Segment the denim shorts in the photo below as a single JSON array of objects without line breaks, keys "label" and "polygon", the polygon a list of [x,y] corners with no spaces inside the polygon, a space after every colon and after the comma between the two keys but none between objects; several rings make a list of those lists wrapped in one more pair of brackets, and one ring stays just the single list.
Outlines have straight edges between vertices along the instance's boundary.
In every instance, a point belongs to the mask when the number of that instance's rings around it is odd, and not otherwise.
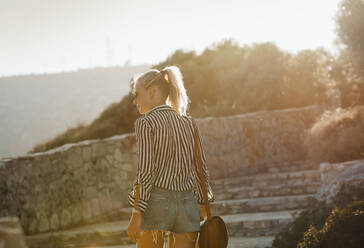
[{"label": "denim shorts", "polygon": [[141,230],[159,230],[170,231],[176,233],[180,233],[200,231],[200,219],[198,207],[192,191],[172,191],[156,187],[152,187],[150,198],[148,201],[148,206],[143,215],[143,221],[141,225]]}]

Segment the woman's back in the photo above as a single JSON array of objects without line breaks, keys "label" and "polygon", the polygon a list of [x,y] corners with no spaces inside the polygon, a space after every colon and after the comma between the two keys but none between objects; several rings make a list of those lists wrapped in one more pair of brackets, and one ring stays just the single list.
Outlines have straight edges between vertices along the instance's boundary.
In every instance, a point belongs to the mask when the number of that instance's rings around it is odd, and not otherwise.
[{"label": "woman's back", "polygon": [[[194,184],[193,178],[194,176],[194,149],[193,126],[191,118],[177,114],[169,105],[161,105],[152,109],[135,123],[136,133],[142,132],[145,135],[150,136],[151,144],[140,147],[141,161],[146,162],[141,166],[151,166],[154,168],[148,168],[149,171],[153,170],[155,177],[154,185],[163,188],[176,191],[184,191],[191,190]],[[146,156],[150,155],[148,152],[148,145],[152,145],[152,156],[153,160],[151,162]],[[148,138],[145,136],[142,138]]]},{"label": "woman's back", "polygon": [[209,182],[209,178],[205,163],[205,157],[201,139],[197,126],[193,124],[192,117],[183,116],[174,111],[169,105],[160,105],[153,108],[135,121],[135,130],[137,141],[137,147],[138,153],[137,162],[138,166],[136,180],[133,191],[129,195],[129,204],[134,205],[136,184],[139,186],[139,198],[138,205],[141,210],[145,210],[148,205],[148,201],[152,187],[154,186],[173,191],[192,191],[198,203],[203,205],[203,196],[201,182],[198,175],[198,171],[194,157],[195,146],[194,137],[195,127],[197,132],[200,148],[201,146],[201,157],[203,164],[203,170],[207,185],[209,200],[213,201],[213,194]]}]

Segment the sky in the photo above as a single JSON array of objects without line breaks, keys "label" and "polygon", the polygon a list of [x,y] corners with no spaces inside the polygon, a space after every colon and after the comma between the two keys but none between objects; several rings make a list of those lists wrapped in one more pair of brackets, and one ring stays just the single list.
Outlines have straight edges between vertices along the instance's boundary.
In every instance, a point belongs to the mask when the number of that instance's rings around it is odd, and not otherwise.
[{"label": "sky", "polygon": [[47,73],[75,70],[101,66],[152,64],[162,62],[177,49],[194,50],[198,53],[218,42],[228,39],[233,39],[240,45],[250,45],[256,42],[273,42],[282,49],[294,53],[304,49],[314,49],[322,46],[334,53],[338,50],[334,44],[336,37],[334,20],[340,0],[190,0],[39,0],[0,0],[0,76]]}]

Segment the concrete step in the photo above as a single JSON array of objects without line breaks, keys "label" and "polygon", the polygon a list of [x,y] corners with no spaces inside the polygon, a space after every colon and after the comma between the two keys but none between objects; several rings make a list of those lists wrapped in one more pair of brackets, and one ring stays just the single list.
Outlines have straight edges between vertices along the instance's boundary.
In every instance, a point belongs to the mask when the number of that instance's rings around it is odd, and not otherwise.
[{"label": "concrete step", "polygon": [[308,184],[286,185],[270,185],[269,187],[263,186],[248,186],[232,187],[218,190],[214,188],[214,194],[215,200],[240,199],[247,198],[268,197],[289,195],[312,194],[316,194],[317,190],[321,185],[321,183],[312,183]]},{"label": "concrete step", "polygon": [[127,226],[130,221],[116,221],[114,222],[102,223],[83,226],[62,231],[52,232],[33,235],[29,236],[25,236],[28,248],[45,248],[62,247],[66,248],[77,247],[91,247],[121,245],[128,245],[133,244],[129,239],[127,235]]},{"label": "concrete step", "polygon": [[[103,246],[97,246],[87,247],[90,248],[136,248],[136,244],[134,242],[133,244],[123,245],[119,245]],[[76,248],[80,248],[82,247],[78,247]],[[84,248],[83,246],[82,248]]]},{"label": "concrete step", "polygon": [[[229,241],[228,246],[227,248],[270,248],[274,239],[274,236],[265,236],[261,237],[229,237]],[[109,246],[99,246],[96,248],[136,248],[135,244],[131,245],[127,245]],[[164,248],[168,248],[167,244],[166,242]]]},{"label": "concrete step", "polygon": [[282,196],[269,197],[253,198],[246,199],[226,200],[216,201],[211,204],[211,212],[215,215],[237,214],[244,213],[251,213],[262,212],[275,211],[297,209],[304,208],[308,208],[312,207],[314,202],[316,202],[315,194],[308,194],[304,195]]},{"label": "concrete step", "polygon": [[321,178],[319,170],[306,170],[304,171],[290,172],[268,173],[259,174],[251,176],[243,176],[232,178],[227,178],[215,180],[212,181],[212,190],[222,192],[229,190],[227,189],[244,186],[259,187],[269,187],[273,185],[285,185],[288,187],[292,185],[298,185],[314,183],[321,183]]},{"label": "concrete step", "polygon": [[274,236],[265,236],[261,237],[230,237],[229,239],[228,248],[270,248],[272,245],[274,238]]},{"label": "concrete step", "polygon": [[273,236],[277,234],[282,228],[293,221],[293,214],[303,211],[303,209],[297,209],[295,210],[277,211],[261,213],[253,213],[241,214],[225,215],[221,216],[225,222],[229,233],[229,237],[256,237]]},{"label": "concrete step", "polygon": [[[129,239],[126,232],[128,221],[118,221],[112,222],[88,225],[67,230],[40,234],[25,237],[28,248],[47,248],[62,247],[66,248],[77,247],[103,247],[108,248],[127,247],[136,246]],[[234,237],[243,238],[241,237],[273,236],[285,225],[293,220],[292,213],[302,211],[300,208],[299,210],[279,211],[260,213],[251,213],[227,215],[221,216],[226,223],[229,234],[235,241]],[[245,242],[255,239],[251,238]],[[234,241],[232,244],[237,245]],[[239,246],[230,246],[233,247],[241,247]]]},{"label": "concrete step", "polygon": [[289,161],[278,164],[269,164],[271,165],[265,167],[265,172],[267,173],[271,173],[286,172],[293,171],[312,170],[318,170],[319,168],[319,164],[313,161],[309,160],[300,160],[298,161]]},{"label": "concrete step", "polygon": [[[264,236],[262,237],[229,237],[229,241],[228,246],[227,248],[270,248],[274,239],[274,236]],[[131,245],[126,245],[106,246],[97,246],[97,248],[136,248],[136,244],[129,244]],[[167,248],[167,242],[165,242],[164,248]],[[76,247],[79,248],[81,247]]]}]

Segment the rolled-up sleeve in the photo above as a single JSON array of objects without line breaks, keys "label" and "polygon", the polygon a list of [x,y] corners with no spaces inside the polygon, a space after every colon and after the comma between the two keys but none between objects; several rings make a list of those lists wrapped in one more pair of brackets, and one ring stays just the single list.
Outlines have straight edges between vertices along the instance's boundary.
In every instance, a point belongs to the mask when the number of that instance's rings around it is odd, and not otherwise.
[{"label": "rolled-up sleeve", "polygon": [[135,121],[135,130],[137,142],[137,173],[136,180],[131,191],[128,196],[128,201],[131,206],[134,206],[134,203],[137,190],[139,190],[139,198],[137,204],[138,209],[144,212],[148,205],[148,201],[150,197],[150,192],[154,183],[155,177],[154,165],[153,146],[153,134],[152,129],[148,123],[140,118]]},{"label": "rolled-up sleeve", "polygon": [[[214,201],[214,197],[210,183],[208,172],[206,164],[206,159],[204,150],[204,146],[202,140],[198,127],[194,120],[194,125],[197,132],[199,146],[200,148],[200,153],[202,164],[203,172],[205,179],[207,191],[208,199],[209,203]],[[198,168],[197,160],[196,159],[196,164],[197,182],[193,190],[195,197],[200,205],[204,205],[204,200],[202,188],[202,183],[203,181],[200,177],[199,169]]]}]

